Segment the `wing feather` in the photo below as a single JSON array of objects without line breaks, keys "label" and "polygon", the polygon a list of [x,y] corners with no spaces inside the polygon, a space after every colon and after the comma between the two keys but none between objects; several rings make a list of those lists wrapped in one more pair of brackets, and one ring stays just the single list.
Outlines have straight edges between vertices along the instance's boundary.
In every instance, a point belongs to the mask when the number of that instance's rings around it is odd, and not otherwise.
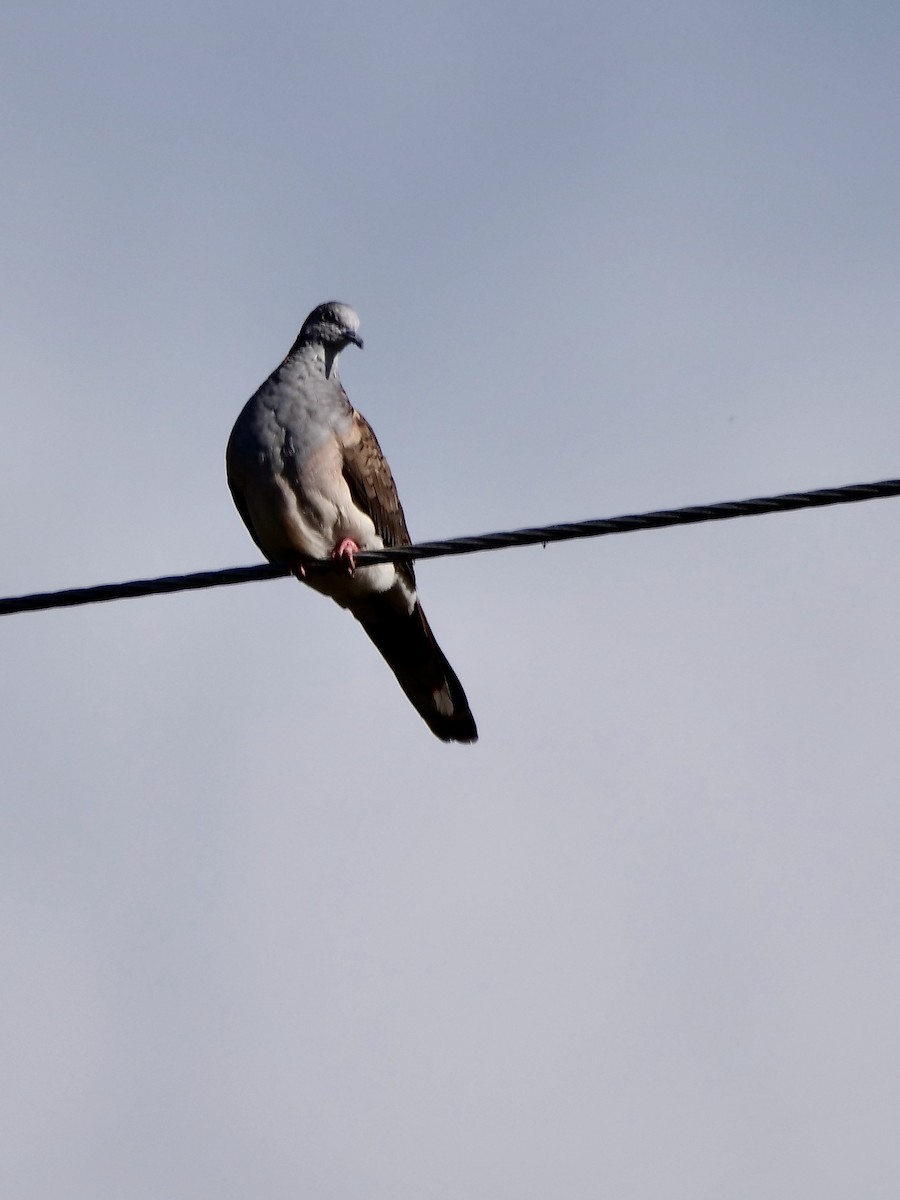
[{"label": "wing feather", "polygon": [[[356,504],[369,515],[386,547],[400,547],[410,545],[411,540],[393,476],[372,428],[361,414],[354,409],[352,426],[342,445],[343,457],[342,473]],[[412,561],[396,564],[414,587],[414,571]]]}]

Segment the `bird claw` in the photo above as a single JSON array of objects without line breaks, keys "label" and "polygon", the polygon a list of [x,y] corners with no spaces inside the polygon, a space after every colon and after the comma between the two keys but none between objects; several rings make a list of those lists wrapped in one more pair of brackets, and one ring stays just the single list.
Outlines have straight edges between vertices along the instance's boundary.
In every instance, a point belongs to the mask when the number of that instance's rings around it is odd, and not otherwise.
[{"label": "bird claw", "polygon": [[358,544],[350,538],[345,538],[332,550],[331,558],[335,565],[344,570],[347,575],[352,575],[356,568],[356,561],[355,556],[359,550]]}]

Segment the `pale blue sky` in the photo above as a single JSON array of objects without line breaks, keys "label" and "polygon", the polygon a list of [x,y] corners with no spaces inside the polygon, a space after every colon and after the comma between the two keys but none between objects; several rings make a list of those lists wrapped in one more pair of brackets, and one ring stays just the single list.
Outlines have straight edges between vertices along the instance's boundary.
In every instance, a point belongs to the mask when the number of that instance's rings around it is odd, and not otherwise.
[{"label": "pale blue sky", "polygon": [[[0,866],[1,1194],[25,1198],[290,1197],[387,1198],[893,1197],[900,1168],[900,816],[899,501],[888,502],[423,564],[418,574],[428,617],[466,687],[482,738],[474,749],[435,742],[351,618],[290,581],[2,619]],[[413,535],[422,539],[900,475],[900,87],[900,12],[885,3],[384,4],[81,4],[7,3],[0,18],[0,263],[0,514],[4,595],[258,561],[224,484],[224,444],[241,405],[287,350],[308,310],[332,296],[357,307],[367,348],[344,355],[342,379],[391,459]]]}]

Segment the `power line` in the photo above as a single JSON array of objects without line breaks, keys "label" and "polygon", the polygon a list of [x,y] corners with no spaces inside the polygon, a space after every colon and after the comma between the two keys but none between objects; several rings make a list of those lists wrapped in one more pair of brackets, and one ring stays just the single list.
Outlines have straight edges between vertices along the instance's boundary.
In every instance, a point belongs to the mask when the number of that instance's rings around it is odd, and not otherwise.
[{"label": "power line", "polygon": [[276,564],[263,563],[255,566],[207,571],[185,575],[137,580],[115,584],[108,584],[0,599],[0,616],[23,612],[82,605],[91,603],[215,587],[278,578],[291,574],[289,568]]},{"label": "power line", "polygon": [[[360,552],[357,556],[358,567],[393,561],[432,558],[593,537],[658,528],[858,502],[900,495],[900,478],[872,483],[862,484],[643,513],[420,543],[406,547]],[[264,563],[255,566],[217,570],[0,599],[0,615],[214,587],[286,577],[292,573],[288,566]],[[309,566],[331,568],[331,560],[311,560]]]}]

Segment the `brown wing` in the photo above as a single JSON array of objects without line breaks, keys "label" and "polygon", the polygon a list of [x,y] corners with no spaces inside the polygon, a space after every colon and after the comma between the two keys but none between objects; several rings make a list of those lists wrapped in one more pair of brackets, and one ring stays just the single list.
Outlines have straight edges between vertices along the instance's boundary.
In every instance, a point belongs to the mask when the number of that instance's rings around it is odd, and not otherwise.
[{"label": "brown wing", "polygon": [[[362,415],[354,409],[352,429],[343,444],[343,474],[356,504],[371,517],[377,532],[387,547],[400,547],[410,545],[411,540],[393,477],[373,430]],[[411,561],[396,564],[414,586],[414,569]]]}]

